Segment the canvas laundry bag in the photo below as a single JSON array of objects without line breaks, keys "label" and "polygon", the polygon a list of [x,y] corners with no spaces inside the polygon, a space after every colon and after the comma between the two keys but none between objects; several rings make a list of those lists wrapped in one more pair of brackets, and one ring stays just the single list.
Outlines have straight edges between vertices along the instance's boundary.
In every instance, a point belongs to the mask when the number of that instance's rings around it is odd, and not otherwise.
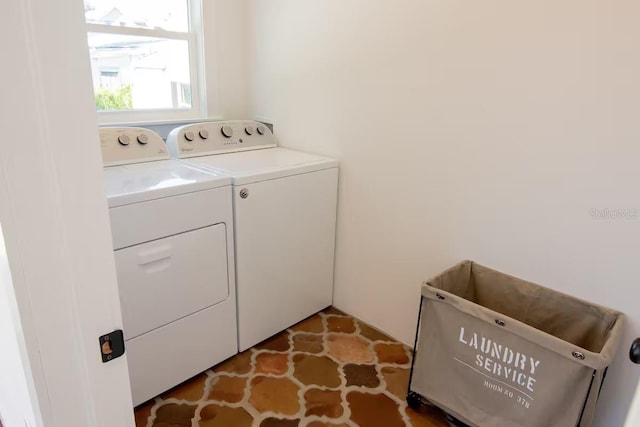
[{"label": "canvas laundry bag", "polygon": [[423,284],[420,314],[408,398],[409,404],[413,406],[418,395],[466,424],[484,427],[566,427],[591,425],[596,402],[607,366],[611,363],[621,338],[623,314],[613,310],[586,302],[468,261],[464,261]]}]

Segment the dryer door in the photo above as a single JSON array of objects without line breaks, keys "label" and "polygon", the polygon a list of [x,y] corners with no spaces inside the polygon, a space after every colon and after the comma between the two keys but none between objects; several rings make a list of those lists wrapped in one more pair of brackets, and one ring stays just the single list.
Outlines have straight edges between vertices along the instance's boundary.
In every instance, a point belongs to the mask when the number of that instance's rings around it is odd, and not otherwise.
[{"label": "dryer door", "polygon": [[227,262],[227,249],[225,224],[218,224],[115,251],[115,256],[122,309],[125,337],[129,339],[179,319],[229,298]]}]

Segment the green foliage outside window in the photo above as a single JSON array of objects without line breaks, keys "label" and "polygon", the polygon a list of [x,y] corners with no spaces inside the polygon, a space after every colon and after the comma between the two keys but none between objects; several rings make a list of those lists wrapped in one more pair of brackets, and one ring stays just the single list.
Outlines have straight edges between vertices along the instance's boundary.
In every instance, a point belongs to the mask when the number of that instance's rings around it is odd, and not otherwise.
[{"label": "green foliage outside window", "polygon": [[95,98],[96,106],[98,111],[123,110],[128,110],[132,109],[132,89],[130,84],[119,89],[114,90],[104,89],[99,89],[95,91]]}]

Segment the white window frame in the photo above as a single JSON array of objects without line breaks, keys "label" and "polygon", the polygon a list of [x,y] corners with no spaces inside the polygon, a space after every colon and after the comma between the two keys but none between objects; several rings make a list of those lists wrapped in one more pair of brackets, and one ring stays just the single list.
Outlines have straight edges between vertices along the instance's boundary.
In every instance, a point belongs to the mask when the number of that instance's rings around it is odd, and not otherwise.
[{"label": "white window frame", "polygon": [[86,23],[88,33],[96,33],[150,37],[155,37],[173,40],[182,40],[187,41],[189,58],[191,94],[191,108],[187,109],[146,109],[119,111],[97,111],[98,121],[101,125],[112,124],[158,123],[175,122],[203,119],[207,117],[207,106],[206,101],[207,97],[204,66],[205,62],[203,37],[204,33],[202,0],[187,0],[189,23],[189,32],[177,32],[160,29],[125,27],[102,24]]}]

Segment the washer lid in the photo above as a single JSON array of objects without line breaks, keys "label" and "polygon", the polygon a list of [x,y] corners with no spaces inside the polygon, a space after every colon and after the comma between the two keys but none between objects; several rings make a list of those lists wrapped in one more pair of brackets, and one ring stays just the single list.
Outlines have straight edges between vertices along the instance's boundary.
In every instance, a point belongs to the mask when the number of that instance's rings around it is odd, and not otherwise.
[{"label": "washer lid", "polygon": [[240,185],[320,170],[338,167],[338,160],[311,154],[277,147],[257,150],[215,155],[206,156],[184,160],[185,162],[196,166],[223,173],[232,177],[234,185]]},{"label": "washer lid", "polygon": [[220,187],[231,184],[231,178],[211,171],[205,171],[192,167],[176,160],[164,160],[152,162],[108,167],[104,169],[105,188],[109,207],[113,207],[192,192]]}]

